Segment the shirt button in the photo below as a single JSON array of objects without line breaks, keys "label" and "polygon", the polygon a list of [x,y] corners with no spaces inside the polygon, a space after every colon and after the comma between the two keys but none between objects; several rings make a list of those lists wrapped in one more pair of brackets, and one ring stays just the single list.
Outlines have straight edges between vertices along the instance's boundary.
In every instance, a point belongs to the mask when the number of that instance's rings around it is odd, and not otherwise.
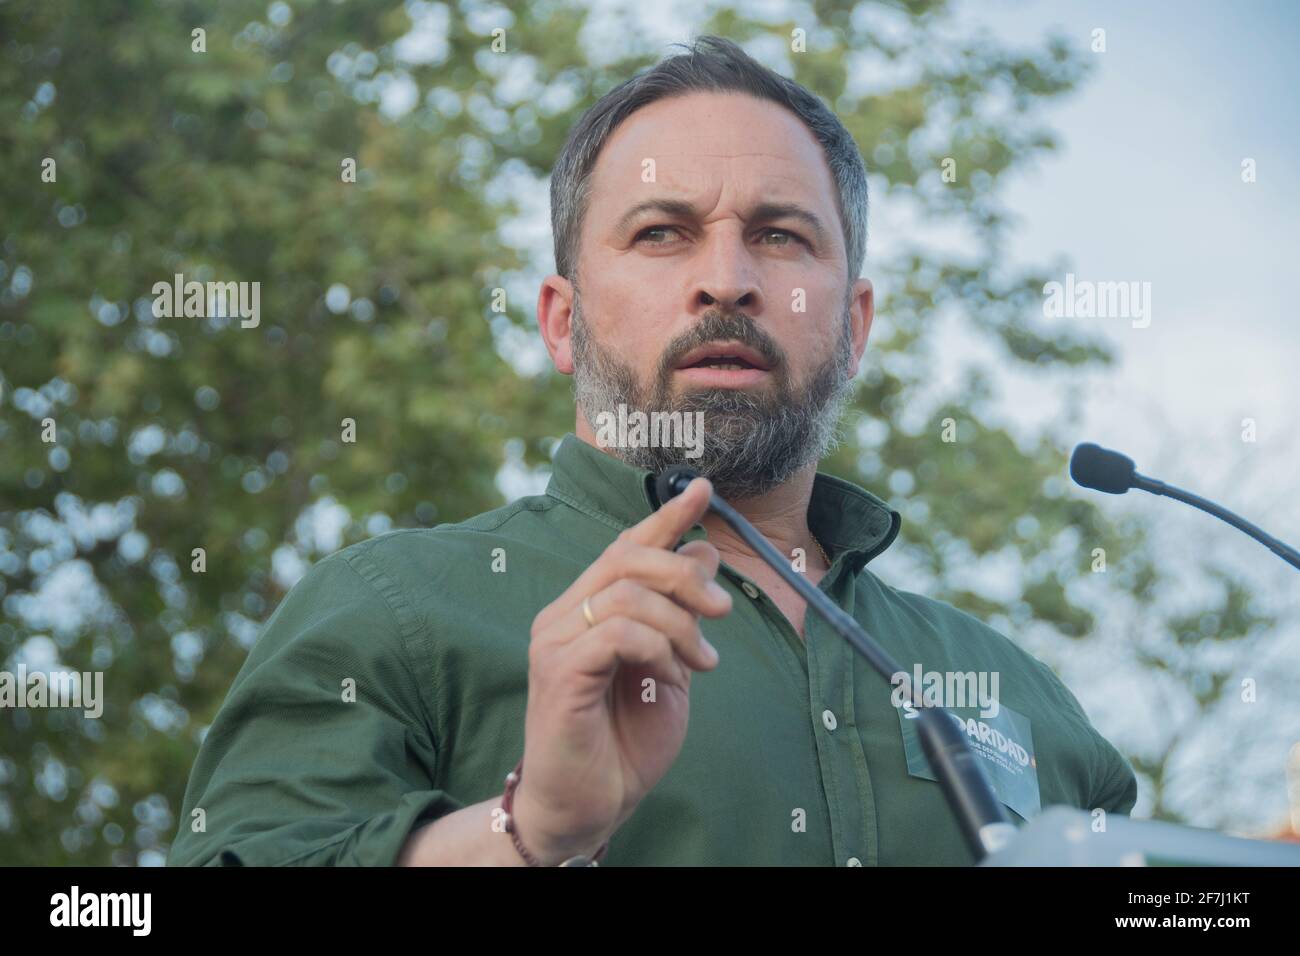
[{"label": "shirt button", "polygon": [[861,861],[856,857],[851,857],[846,861],[846,865],[850,867],[861,867]]},{"label": "shirt button", "polygon": [[837,728],[837,719],[831,710],[828,709],[823,711],[822,718],[824,724],[828,730],[833,731]]},{"label": "shirt button", "polygon": [[742,589],[746,595],[752,599],[757,599],[758,595],[758,590],[754,585],[747,581],[742,583]]}]

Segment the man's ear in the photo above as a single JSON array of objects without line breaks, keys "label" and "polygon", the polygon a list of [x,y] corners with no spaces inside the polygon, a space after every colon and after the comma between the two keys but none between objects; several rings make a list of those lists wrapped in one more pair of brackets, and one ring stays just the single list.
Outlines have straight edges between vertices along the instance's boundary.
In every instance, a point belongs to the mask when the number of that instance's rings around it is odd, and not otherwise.
[{"label": "man's ear", "polygon": [[874,316],[874,291],[871,281],[865,278],[858,278],[853,287],[850,300],[850,321],[853,361],[853,375],[856,375],[865,349]]},{"label": "man's ear", "polygon": [[571,345],[572,325],[572,308],[574,287],[568,280],[557,274],[551,274],[542,281],[537,304],[537,321],[545,344],[557,371],[570,376],[574,370]]}]

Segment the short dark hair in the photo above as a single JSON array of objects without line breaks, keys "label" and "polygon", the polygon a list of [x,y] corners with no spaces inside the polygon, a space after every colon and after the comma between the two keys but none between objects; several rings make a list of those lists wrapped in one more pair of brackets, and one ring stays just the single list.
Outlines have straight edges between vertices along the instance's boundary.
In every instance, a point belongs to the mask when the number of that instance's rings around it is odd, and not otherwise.
[{"label": "short dark hair", "polygon": [[868,205],[868,188],[865,165],[855,140],[832,111],[811,91],[754,60],[730,39],[708,35],[697,38],[685,54],[673,56],[614,88],[587,110],[571,131],[551,176],[550,193],[554,254],[557,273],[576,283],[578,244],[590,194],[590,178],[601,149],[615,129],[635,111],[658,100],[695,92],[737,92],[772,101],[797,114],[820,144],[837,187],[837,197],[847,253],[849,285],[856,280],[865,255]]}]

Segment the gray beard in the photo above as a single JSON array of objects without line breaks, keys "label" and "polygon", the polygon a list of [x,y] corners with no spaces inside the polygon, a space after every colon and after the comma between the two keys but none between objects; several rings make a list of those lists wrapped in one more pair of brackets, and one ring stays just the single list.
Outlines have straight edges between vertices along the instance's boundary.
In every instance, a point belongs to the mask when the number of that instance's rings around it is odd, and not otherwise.
[{"label": "gray beard", "polygon": [[[617,415],[619,405],[644,413],[703,412],[703,453],[697,458],[687,458],[687,447],[611,447],[606,450],[631,466],[658,472],[672,465],[687,465],[710,480],[719,496],[735,500],[760,496],[783,484],[810,462],[816,462],[837,445],[840,414],[853,386],[850,374],[852,352],[847,297],[834,354],[810,373],[807,381],[792,388],[786,359],[773,339],[746,315],[710,309],[693,329],[667,344],[655,372],[653,388],[642,389],[631,368],[593,339],[582,317],[579,294],[575,287],[572,320],[575,402],[593,428],[602,412]],[[719,340],[737,340],[764,355],[773,376],[773,387],[756,392],[727,388],[694,388],[674,397],[670,380],[678,360],[693,348]]]}]

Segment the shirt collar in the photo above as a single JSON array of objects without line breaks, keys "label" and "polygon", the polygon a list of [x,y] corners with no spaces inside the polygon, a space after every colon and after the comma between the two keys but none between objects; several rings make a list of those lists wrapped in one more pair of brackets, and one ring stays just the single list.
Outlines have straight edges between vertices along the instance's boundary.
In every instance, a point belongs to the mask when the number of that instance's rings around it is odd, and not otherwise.
[{"label": "shirt collar", "polygon": [[[642,520],[655,510],[654,475],[646,469],[636,468],[568,433],[563,437],[553,459],[553,468],[546,493],[620,532]],[[856,573],[872,559],[887,549],[898,535],[902,517],[878,497],[848,481],[818,471],[815,477],[808,513],[809,527],[835,562],[843,555]]]}]

